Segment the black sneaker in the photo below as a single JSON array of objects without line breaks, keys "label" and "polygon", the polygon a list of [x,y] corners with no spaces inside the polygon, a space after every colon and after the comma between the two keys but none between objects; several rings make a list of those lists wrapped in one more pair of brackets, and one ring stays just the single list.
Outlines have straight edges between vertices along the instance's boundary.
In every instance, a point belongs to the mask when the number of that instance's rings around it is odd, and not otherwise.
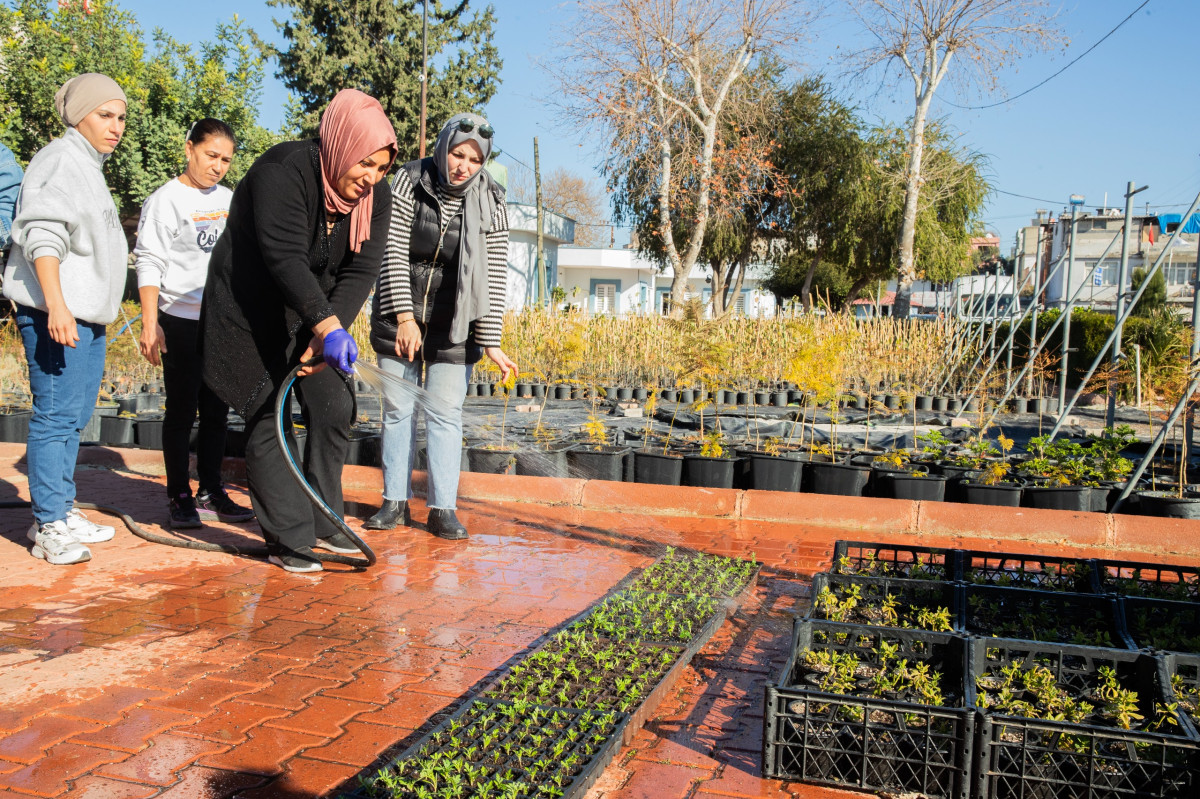
[{"label": "black sneaker", "polygon": [[332,535],[324,538],[318,538],[315,546],[335,553],[344,554],[358,554],[362,551],[344,532],[338,531]]},{"label": "black sneaker", "polygon": [[238,523],[254,520],[255,514],[252,510],[236,504],[227,494],[223,488],[210,492],[201,490],[196,498],[197,507],[201,518],[213,519],[229,523]]},{"label": "black sneaker", "polygon": [[282,568],[286,571],[296,573],[308,573],[319,572],[323,570],[323,566],[311,548],[306,546],[296,550],[281,549],[267,558],[269,562]]},{"label": "black sneaker", "polygon": [[202,527],[202,522],[197,510],[193,497],[187,494],[181,494],[169,502],[169,526],[174,529],[193,529]]}]

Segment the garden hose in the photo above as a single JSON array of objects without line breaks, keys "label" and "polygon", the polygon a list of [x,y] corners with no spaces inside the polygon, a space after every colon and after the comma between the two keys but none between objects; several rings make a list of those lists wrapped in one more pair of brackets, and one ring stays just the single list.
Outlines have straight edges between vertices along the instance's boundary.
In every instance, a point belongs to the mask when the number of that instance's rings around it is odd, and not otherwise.
[{"label": "garden hose", "polygon": [[[289,373],[278,395],[275,408],[276,436],[292,475],[313,504],[334,526],[338,528],[359,548],[365,559],[341,554],[313,552],[321,562],[334,562],[364,568],[376,564],[376,555],[323,500],[307,482],[291,454],[284,432],[284,410],[288,407],[287,398],[301,368],[321,362],[317,359],[299,365]],[[222,552],[235,555],[266,558],[271,552],[266,546],[247,547],[191,540],[183,540],[150,532],[138,524],[124,511],[112,506],[96,503],[76,502],[75,507],[86,510],[96,510],[119,517],[133,534],[149,542],[169,546],[204,551]],[[30,501],[0,501],[0,509],[31,508]]]}]

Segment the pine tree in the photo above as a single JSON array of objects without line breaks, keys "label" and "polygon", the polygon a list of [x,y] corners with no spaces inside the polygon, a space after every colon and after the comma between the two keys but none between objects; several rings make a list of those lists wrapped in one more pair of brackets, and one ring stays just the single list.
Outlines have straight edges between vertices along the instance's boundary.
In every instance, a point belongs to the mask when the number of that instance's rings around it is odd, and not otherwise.
[{"label": "pine tree", "polygon": [[[295,121],[306,135],[315,133],[323,107],[341,88],[357,88],[377,98],[396,128],[402,161],[416,157],[418,151],[422,49],[422,0],[268,0],[270,6],[290,10],[290,19],[276,23],[288,44],[285,49],[272,48],[279,65],[277,76],[298,96]],[[470,11],[470,0],[462,0],[447,8],[435,0],[429,4],[428,49],[427,146],[431,146],[443,121],[456,112],[481,109],[496,93],[502,62],[491,38],[496,16],[491,5],[478,12]]]}]

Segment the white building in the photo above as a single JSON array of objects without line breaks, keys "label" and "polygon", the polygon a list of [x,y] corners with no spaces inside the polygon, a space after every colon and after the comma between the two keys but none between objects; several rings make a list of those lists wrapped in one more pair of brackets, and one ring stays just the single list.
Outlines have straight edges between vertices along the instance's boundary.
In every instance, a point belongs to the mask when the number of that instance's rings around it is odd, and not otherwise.
[{"label": "white building", "polygon": [[[599,248],[565,247],[558,251],[557,283],[566,293],[566,303],[593,313],[632,314],[663,313],[674,273],[670,267],[660,270],[655,263],[642,257],[632,248]],[[740,292],[731,302],[736,312],[753,317],[773,316],[775,311],[775,296],[761,287],[761,282],[769,273],[769,267],[754,263],[748,270]],[[711,314],[711,274],[706,266],[697,265],[689,276],[687,298],[700,297],[708,307],[706,313]]]},{"label": "white building", "polygon": [[[535,206],[509,201],[507,205],[509,229],[507,308],[518,309],[538,302],[537,253],[537,215]],[[556,283],[557,268],[560,246],[573,243],[575,235],[575,221],[569,218],[553,212],[545,212],[543,216],[543,246],[547,267],[546,297],[549,298],[551,289]]]},{"label": "white building", "polygon": [[[1075,225],[1075,261],[1068,280],[1068,258],[1071,236],[1071,214],[1068,208],[1056,218],[1046,220],[1042,213],[1018,234],[1018,283],[1029,269],[1040,269],[1038,280],[1048,280],[1044,300],[1048,307],[1061,306],[1071,294],[1076,293],[1076,304],[1108,309],[1115,308],[1120,259],[1123,216],[1119,210],[1102,208],[1081,215]],[[1182,223],[1185,227],[1166,254],[1161,270],[1166,278],[1169,303],[1190,304],[1195,280],[1200,222],[1195,216],[1186,223],[1177,215],[1133,216],[1126,287],[1128,292],[1133,269],[1149,268],[1163,253],[1172,232]],[[1055,271],[1055,265],[1061,258],[1061,264]],[[1026,285],[1033,287],[1034,277]]]}]

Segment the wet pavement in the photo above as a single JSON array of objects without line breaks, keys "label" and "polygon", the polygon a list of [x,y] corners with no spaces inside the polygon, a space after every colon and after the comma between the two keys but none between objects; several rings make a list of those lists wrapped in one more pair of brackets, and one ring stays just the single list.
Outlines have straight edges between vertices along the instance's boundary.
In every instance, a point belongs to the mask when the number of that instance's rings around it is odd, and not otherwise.
[{"label": "wet pavement", "polygon": [[[119,525],[115,540],[93,546],[93,561],[75,566],[51,566],[29,556],[26,534],[31,518],[27,509],[0,511],[0,798],[38,796],[102,799],[336,796],[388,755],[413,742],[436,715],[456,706],[547,632],[594,603],[632,570],[649,564],[664,545],[687,546],[719,554],[756,555],[764,565],[756,593],[693,661],[655,716],[604,772],[591,797],[847,797],[861,794],[761,779],[763,686],[786,661],[793,613],[806,602],[810,575],[827,567],[836,538],[863,538],[863,532],[713,513],[721,497],[697,489],[673,494],[668,508],[655,514],[583,508],[570,497],[588,495],[581,482],[525,479],[526,501],[489,498],[488,484],[465,479],[460,515],[473,535],[467,542],[444,542],[415,527],[383,532],[361,531],[361,521],[379,504],[378,470],[347,468],[346,491],[354,528],[374,547],[380,562],[363,572],[336,565],[317,575],[293,575],[253,558],[167,547],[138,539]],[[117,505],[152,532],[165,534],[166,500],[159,453],[91,448],[77,473],[80,500]],[[28,499],[22,445],[0,445],[0,500]],[[215,524],[200,532],[205,539],[258,545],[257,526]],[[926,534],[921,544],[996,548],[998,541]],[[1055,543],[1053,552],[1091,555],[1106,550]],[[244,489],[234,481],[230,493],[245,503]],[[427,513],[418,500],[413,513],[419,522]]]}]

